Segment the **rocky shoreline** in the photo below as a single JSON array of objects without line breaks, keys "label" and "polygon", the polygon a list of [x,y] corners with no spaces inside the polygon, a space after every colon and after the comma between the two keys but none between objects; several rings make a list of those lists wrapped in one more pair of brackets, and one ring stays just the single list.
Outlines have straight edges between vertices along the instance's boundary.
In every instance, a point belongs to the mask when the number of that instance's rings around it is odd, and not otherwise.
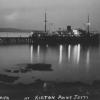
[{"label": "rocky shoreline", "polygon": [[[1,95],[5,96],[3,95],[9,96],[14,98],[18,97],[18,99],[15,100],[21,100],[20,98],[23,98],[27,96],[33,97],[31,96],[54,96],[58,97],[59,95],[66,96],[76,96],[74,95],[83,96],[88,96],[88,100],[99,100],[100,98],[100,81],[95,81],[91,84],[89,84],[78,82],[66,82],[62,83],[58,82],[60,83],[52,82],[46,82],[41,80],[37,80],[36,82],[30,84],[24,85],[26,84],[10,84],[0,83],[0,95]],[[68,100],[70,100],[69,98]],[[79,100],[81,100],[80,98]],[[83,98],[82,100],[84,100]]]}]

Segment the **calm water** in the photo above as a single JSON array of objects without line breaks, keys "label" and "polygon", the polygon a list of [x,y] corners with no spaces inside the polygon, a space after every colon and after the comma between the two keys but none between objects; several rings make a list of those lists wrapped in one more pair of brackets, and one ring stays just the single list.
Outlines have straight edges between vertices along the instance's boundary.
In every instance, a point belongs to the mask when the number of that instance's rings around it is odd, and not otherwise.
[{"label": "calm water", "polygon": [[[0,73],[3,74],[10,76],[17,76],[20,78],[13,83],[17,84],[15,83],[21,83],[28,84],[33,82],[38,79],[40,79],[44,81],[48,81],[65,82],[81,81],[84,82],[91,82],[95,80],[100,80],[100,46],[83,46],[79,44],[77,45],[58,45],[54,46],[46,45],[43,46],[39,45],[12,45],[0,46]],[[24,73],[9,73],[4,70],[6,69],[13,68],[19,65],[23,64],[27,64],[28,63],[44,63],[51,64],[53,70],[51,71],[35,71],[35,70]]]}]

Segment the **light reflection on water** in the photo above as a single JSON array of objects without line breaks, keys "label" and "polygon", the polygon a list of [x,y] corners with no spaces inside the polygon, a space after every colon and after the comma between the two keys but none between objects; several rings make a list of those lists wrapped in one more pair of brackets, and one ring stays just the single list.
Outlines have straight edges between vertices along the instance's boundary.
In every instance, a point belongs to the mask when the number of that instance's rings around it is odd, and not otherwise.
[{"label": "light reflection on water", "polygon": [[40,46],[38,44],[37,51],[37,56],[39,62],[40,56]]},{"label": "light reflection on water", "polygon": [[90,61],[90,51],[88,49],[86,57],[86,61],[87,67],[89,65]]},{"label": "light reflection on water", "polygon": [[61,44],[59,47],[59,64],[63,63],[62,62],[63,54],[62,56],[63,52],[63,46]]},{"label": "light reflection on water", "polygon": [[68,48],[68,60],[70,60],[71,54],[71,45],[69,45]]},{"label": "light reflection on water", "polygon": [[33,46],[31,44],[31,52],[30,56],[31,60],[30,58],[32,64],[33,61],[33,52],[34,54],[33,50]]},{"label": "light reflection on water", "polygon": [[88,73],[89,69],[90,65],[89,66],[90,62],[90,52],[91,51],[87,50],[86,59],[86,65],[87,71]]},{"label": "light reflection on water", "polygon": [[91,81],[96,80],[96,77],[99,81],[100,77],[100,68],[98,67],[100,64],[99,60],[100,58],[100,54],[99,56],[100,50],[99,52],[99,47],[86,46],[86,47],[79,44],[75,45],[58,45],[54,46],[46,45],[40,46],[42,45],[26,45],[18,46],[20,45],[14,46],[0,46],[0,69],[4,68],[13,67],[17,65],[17,64],[32,63],[44,63],[51,64],[52,66],[53,71],[42,71],[44,72],[39,71],[35,71],[29,72],[22,74],[20,72],[20,79],[15,83],[19,82],[23,82],[21,83],[28,81],[28,83],[32,82],[32,77],[35,77],[35,79],[38,79],[52,81]]}]

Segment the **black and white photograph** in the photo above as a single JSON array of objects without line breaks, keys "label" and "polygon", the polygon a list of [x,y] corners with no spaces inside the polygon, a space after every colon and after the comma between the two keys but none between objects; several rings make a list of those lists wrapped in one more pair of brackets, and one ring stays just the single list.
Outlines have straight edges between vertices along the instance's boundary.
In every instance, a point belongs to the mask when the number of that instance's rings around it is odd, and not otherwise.
[{"label": "black and white photograph", "polygon": [[100,0],[0,0],[0,100],[100,100]]}]

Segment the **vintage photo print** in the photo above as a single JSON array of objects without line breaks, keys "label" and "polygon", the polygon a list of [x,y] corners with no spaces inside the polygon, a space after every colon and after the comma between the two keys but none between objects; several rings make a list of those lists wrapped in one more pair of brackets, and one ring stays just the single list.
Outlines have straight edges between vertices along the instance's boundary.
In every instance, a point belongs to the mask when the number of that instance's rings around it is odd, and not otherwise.
[{"label": "vintage photo print", "polygon": [[100,0],[0,0],[0,100],[100,100],[100,10],[99,12],[100,6]]}]

